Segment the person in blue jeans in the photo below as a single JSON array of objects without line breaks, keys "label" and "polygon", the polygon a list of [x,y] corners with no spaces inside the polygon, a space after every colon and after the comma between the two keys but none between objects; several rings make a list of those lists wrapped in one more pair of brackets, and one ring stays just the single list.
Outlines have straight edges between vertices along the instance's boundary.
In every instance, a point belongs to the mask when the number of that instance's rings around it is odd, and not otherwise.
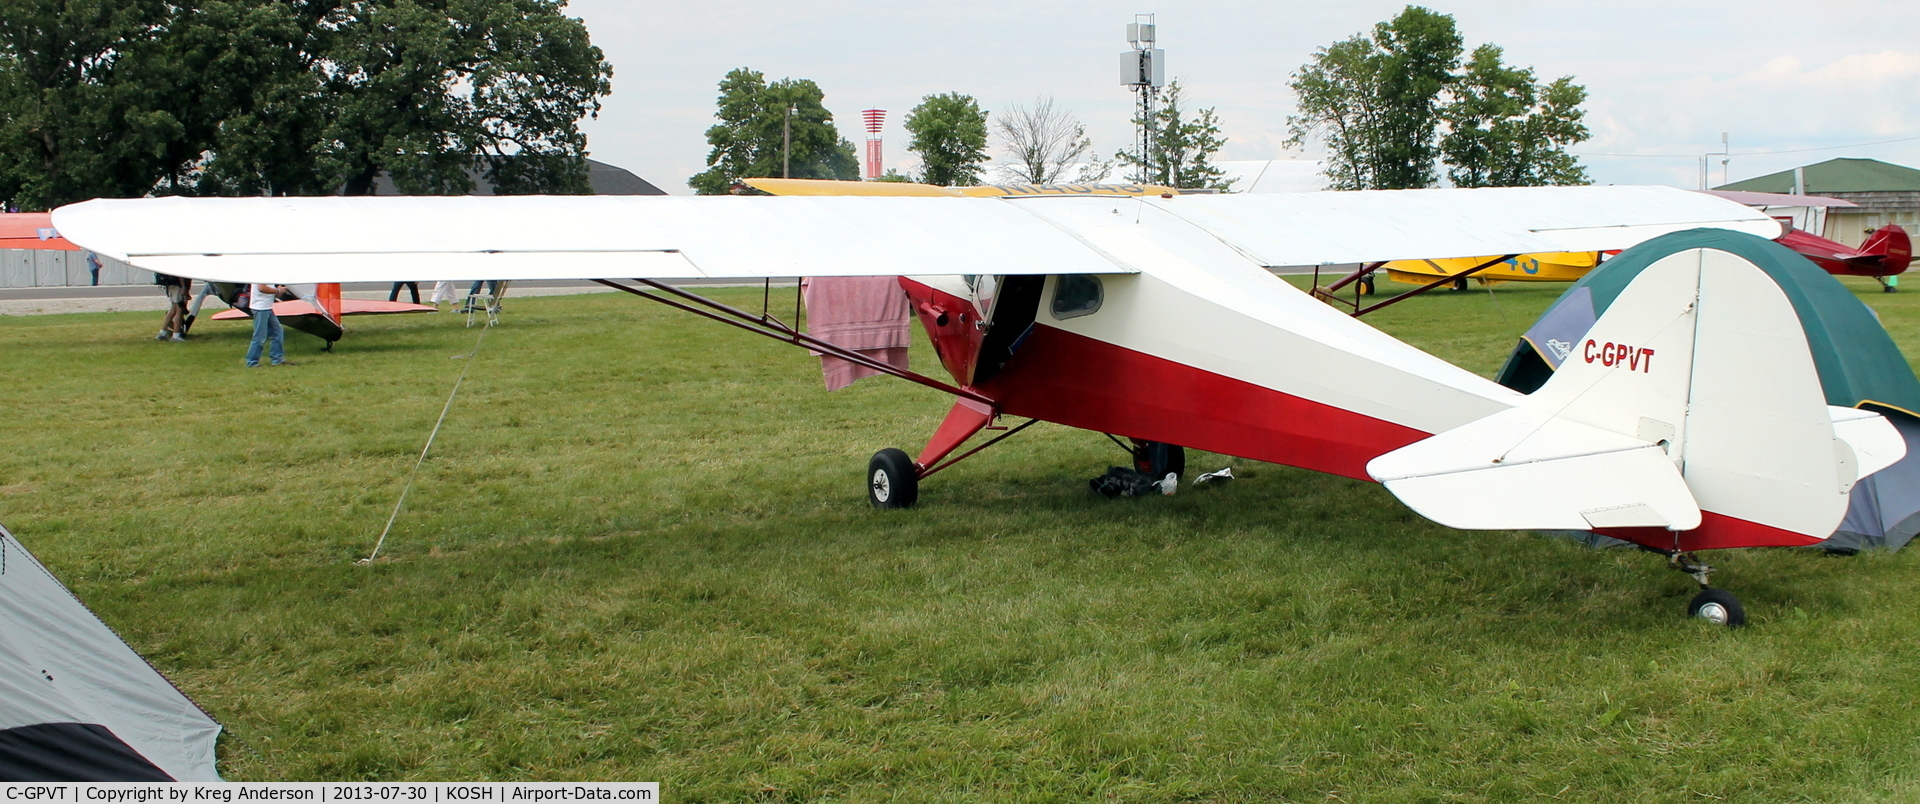
[{"label": "person in blue jeans", "polygon": [[273,304],[277,296],[286,290],[286,286],[267,283],[255,283],[252,287],[249,310],[254,322],[253,334],[246,357],[246,367],[258,367],[263,345],[270,343],[267,352],[272,365],[296,365],[284,360],[284,329],[273,310]]}]

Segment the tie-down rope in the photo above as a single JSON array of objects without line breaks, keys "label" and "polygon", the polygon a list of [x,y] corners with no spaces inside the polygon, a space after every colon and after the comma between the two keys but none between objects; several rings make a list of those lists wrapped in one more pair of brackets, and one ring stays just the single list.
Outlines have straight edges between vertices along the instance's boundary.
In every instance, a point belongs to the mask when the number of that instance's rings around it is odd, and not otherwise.
[{"label": "tie-down rope", "polygon": [[473,348],[465,357],[465,365],[456,381],[436,422],[411,472],[391,514],[371,553],[367,557],[356,562],[361,565],[370,565],[376,557],[395,522],[407,496],[456,397],[465,378],[490,327],[482,328]]}]

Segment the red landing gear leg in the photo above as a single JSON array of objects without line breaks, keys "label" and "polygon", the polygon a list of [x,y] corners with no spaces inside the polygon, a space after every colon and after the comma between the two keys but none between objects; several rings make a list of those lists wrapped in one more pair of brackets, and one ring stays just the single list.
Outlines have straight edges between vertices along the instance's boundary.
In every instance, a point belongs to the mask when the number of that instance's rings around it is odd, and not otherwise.
[{"label": "red landing gear leg", "polygon": [[902,508],[911,506],[917,498],[918,481],[1036,423],[1032,419],[957,457],[941,462],[973,436],[989,426],[999,414],[995,405],[966,398],[959,398],[917,459],[909,460],[903,451],[890,448],[876,453],[870,461],[868,471],[869,500],[874,506],[882,508]]}]

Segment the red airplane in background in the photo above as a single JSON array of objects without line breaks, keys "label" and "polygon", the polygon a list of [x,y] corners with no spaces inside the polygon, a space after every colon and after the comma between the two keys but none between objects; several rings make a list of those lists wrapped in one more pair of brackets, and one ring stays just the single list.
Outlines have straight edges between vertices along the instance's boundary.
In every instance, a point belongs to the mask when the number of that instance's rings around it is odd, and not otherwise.
[{"label": "red airplane in background", "polygon": [[79,247],[59,236],[53,225],[51,213],[0,213],[0,248],[78,251]]},{"label": "red airplane in background", "polygon": [[1825,210],[1838,207],[1857,207],[1853,203],[1842,199],[1808,195],[1716,190],[1702,192],[1759,209],[1782,223],[1786,233],[1775,240],[1810,260],[1830,274],[1841,276],[1862,276],[1880,278],[1890,292],[1893,287],[1883,279],[1907,271],[1912,256],[1909,235],[1901,226],[1891,224],[1872,231],[1860,247],[1854,247],[1814,234],[1806,229],[1825,228]]},{"label": "red airplane in background", "polygon": [[1912,256],[1909,235],[1901,226],[1889,224],[1873,232],[1860,247],[1856,248],[1795,228],[1790,230],[1776,241],[1807,258],[1830,274],[1881,278],[1901,274],[1908,269]]}]

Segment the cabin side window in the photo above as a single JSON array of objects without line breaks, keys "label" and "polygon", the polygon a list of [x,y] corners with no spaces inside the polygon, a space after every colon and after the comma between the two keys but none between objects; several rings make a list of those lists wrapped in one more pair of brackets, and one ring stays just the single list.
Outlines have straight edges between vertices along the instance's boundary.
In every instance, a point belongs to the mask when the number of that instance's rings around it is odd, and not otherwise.
[{"label": "cabin side window", "polygon": [[1056,279],[1050,314],[1058,321],[1092,314],[1099,310],[1103,301],[1103,287],[1099,277],[1088,275],[1060,275]]}]

